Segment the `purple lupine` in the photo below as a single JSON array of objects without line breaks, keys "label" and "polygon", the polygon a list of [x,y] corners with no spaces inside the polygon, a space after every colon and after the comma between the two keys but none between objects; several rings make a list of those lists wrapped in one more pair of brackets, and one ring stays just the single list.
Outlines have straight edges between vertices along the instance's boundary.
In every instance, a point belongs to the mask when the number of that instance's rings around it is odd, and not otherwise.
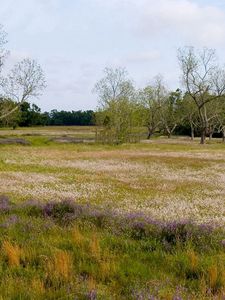
[{"label": "purple lupine", "polygon": [[97,291],[94,289],[92,289],[92,290],[88,292],[87,296],[87,300],[97,300]]},{"label": "purple lupine", "polygon": [[0,195],[0,212],[8,212],[10,210],[11,206],[11,204],[8,197],[4,195]]},{"label": "purple lupine", "polygon": [[20,218],[16,215],[13,215],[9,216],[7,220],[3,223],[0,225],[1,227],[6,228],[7,228],[18,223],[20,220]]}]

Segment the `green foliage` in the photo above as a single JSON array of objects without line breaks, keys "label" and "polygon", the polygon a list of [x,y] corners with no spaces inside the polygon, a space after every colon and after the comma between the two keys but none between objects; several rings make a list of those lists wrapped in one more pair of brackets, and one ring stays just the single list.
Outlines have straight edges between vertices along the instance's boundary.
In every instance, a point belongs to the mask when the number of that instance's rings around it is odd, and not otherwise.
[{"label": "green foliage", "polygon": [[118,144],[129,141],[129,138],[132,133],[132,130],[135,125],[136,120],[135,117],[135,112],[136,108],[135,103],[125,98],[121,98],[119,99],[111,100],[107,105],[106,109],[99,110],[96,114],[96,118],[97,124],[105,128],[100,132],[100,136],[98,136],[98,139],[106,143],[113,143]]},{"label": "green foliage", "polygon": [[15,128],[18,126],[21,119],[21,114],[19,110],[20,109],[17,109],[12,113],[8,115],[8,113],[17,107],[17,103],[16,103],[10,99],[6,98],[0,98],[0,110],[1,114],[6,115],[6,117],[2,119],[0,119],[0,126],[4,126],[8,127],[9,126]]},{"label": "green foliage", "polygon": [[95,116],[94,111],[90,110],[84,111],[78,110],[80,111],[61,111],[53,110],[49,113],[45,113],[43,117],[45,116],[46,118],[46,125],[61,125],[68,126],[72,125],[83,126],[90,126],[94,125],[95,121]]}]

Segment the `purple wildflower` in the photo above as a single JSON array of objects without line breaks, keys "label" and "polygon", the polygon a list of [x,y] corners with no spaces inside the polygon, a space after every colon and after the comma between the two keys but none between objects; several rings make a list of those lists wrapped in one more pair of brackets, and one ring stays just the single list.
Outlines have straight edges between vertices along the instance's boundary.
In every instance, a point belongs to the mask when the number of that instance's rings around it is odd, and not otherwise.
[{"label": "purple wildflower", "polygon": [[5,222],[1,224],[1,227],[6,228],[10,227],[11,226],[16,224],[20,220],[18,216],[16,215],[11,215]]},{"label": "purple wildflower", "polygon": [[6,212],[10,210],[11,206],[10,202],[8,197],[3,195],[0,195],[0,212]]},{"label": "purple wildflower", "polygon": [[96,300],[97,298],[97,291],[93,289],[94,290],[89,291],[87,295],[87,300]]}]

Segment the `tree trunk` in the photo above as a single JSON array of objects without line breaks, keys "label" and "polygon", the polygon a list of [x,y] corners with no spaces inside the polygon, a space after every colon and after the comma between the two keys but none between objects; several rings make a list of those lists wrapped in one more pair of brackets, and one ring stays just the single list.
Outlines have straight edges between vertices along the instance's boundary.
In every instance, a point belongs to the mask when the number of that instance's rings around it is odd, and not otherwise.
[{"label": "tree trunk", "polygon": [[212,140],[213,132],[210,132],[209,135],[209,141],[211,141]]},{"label": "tree trunk", "polygon": [[191,127],[191,139],[193,142],[194,138],[194,129],[192,125]]},{"label": "tree trunk", "polygon": [[223,128],[222,131],[222,141],[225,142],[225,128]]},{"label": "tree trunk", "polygon": [[147,138],[148,140],[151,139],[152,133],[153,132],[149,130]]},{"label": "tree trunk", "polygon": [[203,129],[201,133],[201,137],[200,144],[205,144],[205,138],[206,134],[205,133],[205,129]]},{"label": "tree trunk", "polygon": [[[204,105],[201,109],[201,107],[199,107],[199,115],[201,123],[201,137],[200,144],[205,144],[206,132],[208,127],[207,124],[206,109],[206,108]],[[203,109],[203,112],[202,110]]]},{"label": "tree trunk", "polygon": [[171,138],[171,136],[172,132],[168,126],[167,125],[165,129],[167,133],[167,137],[170,138]]}]

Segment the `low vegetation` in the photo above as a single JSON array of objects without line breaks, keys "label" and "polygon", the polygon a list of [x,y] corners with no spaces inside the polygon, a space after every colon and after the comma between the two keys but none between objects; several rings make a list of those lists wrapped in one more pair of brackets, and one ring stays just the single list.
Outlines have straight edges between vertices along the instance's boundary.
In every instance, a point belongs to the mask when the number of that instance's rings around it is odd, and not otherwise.
[{"label": "low vegetation", "polygon": [[3,299],[206,299],[224,296],[225,286],[225,243],[222,230],[205,224],[198,225],[189,221],[171,222],[162,222],[152,219],[147,215],[135,213],[125,214],[120,214],[88,205],[81,205],[71,200],[44,202],[32,200],[18,204],[11,202],[7,197],[1,196],[0,201],[1,212],[0,217],[0,242],[1,246],[0,265],[0,271],[2,275],[0,281],[0,291]]}]

